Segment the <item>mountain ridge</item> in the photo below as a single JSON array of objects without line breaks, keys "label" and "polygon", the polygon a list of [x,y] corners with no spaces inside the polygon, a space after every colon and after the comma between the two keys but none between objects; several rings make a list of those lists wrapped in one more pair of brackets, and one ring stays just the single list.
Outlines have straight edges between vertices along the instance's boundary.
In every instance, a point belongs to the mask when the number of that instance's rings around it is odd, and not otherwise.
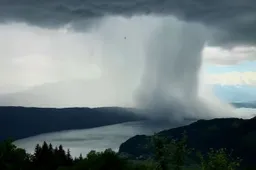
[{"label": "mountain ridge", "polygon": [[[256,119],[255,117],[251,119],[227,118],[219,118],[208,120],[199,120],[195,122],[188,125],[170,129],[162,131],[156,134],[170,138],[175,139],[179,139],[182,137],[182,133],[186,132],[188,139],[188,146],[200,152],[205,153],[211,148],[216,149],[225,148],[232,152],[236,156],[242,158],[245,164],[254,164],[254,160],[253,158],[256,152],[256,148],[255,144],[256,140]],[[127,155],[132,158],[136,159],[140,158],[145,158],[149,157],[152,152],[147,146],[148,146],[152,136],[141,135],[137,135],[129,139],[120,145],[119,153]]]},{"label": "mountain ridge", "polygon": [[125,108],[113,107],[107,107],[108,112],[105,108],[85,108],[81,107],[71,108],[48,108],[26,107],[17,106],[15,107],[7,106],[0,107],[0,141],[10,137],[14,140],[20,139],[44,133],[46,133],[66,130],[83,129],[92,128],[102,126],[133,121],[145,120],[146,118],[131,111]]}]

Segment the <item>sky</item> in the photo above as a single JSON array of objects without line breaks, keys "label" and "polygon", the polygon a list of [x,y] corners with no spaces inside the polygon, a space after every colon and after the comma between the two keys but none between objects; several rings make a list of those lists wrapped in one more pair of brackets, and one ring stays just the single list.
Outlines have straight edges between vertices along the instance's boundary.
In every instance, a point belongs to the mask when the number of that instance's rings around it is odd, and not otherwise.
[{"label": "sky", "polygon": [[[108,1],[109,7],[103,1],[99,0],[88,3],[76,0],[68,2],[58,1],[30,2],[15,1],[11,2],[2,0],[0,6],[0,105],[58,106],[82,106],[129,105],[137,92],[147,88],[153,90],[156,86],[148,87],[147,80],[153,84],[158,80],[161,84],[170,83],[172,87],[181,86],[183,91],[198,91],[191,86],[197,87],[197,73],[203,86],[218,86],[218,97],[230,102],[237,101],[237,97],[229,97],[237,93],[242,101],[252,101],[256,96],[256,42],[256,18],[256,9],[255,1],[249,0],[240,1],[236,0],[196,1],[176,0],[159,2],[155,0],[145,1],[134,1],[124,2]],[[159,51],[161,47],[156,44],[152,46],[155,41],[165,45],[167,36],[171,39],[172,50],[164,52],[173,53],[172,58],[167,58]],[[183,49],[185,57],[176,58],[179,52],[175,49]],[[160,63],[151,56],[151,52],[158,56]],[[175,72],[170,79],[166,73]],[[201,49],[202,58],[196,56]],[[168,86],[161,85],[159,92]],[[199,61],[188,58],[190,54]],[[202,67],[199,73],[194,68]],[[170,32],[176,32],[172,35],[166,35]],[[174,67],[171,70],[166,63]],[[154,76],[158,76],[156,80],[152,80]],[[154,75],[156,71],[160,75]],[[193,50],[190,46],[199,51]],[[160,32],[164,32],[163,36]],[[190,65],[194,65],[193,69]]]},{"label": "sky", "polygon": [[256,72],[256,61],[244,61],[235,65],[217,65],[211,64],[207,65],[208,66],[204,68],[208,71],[206,72],[220,74],[224,73],[237,71],[238,72]]},{"label": "sky", "polygon": [[206,62],[203,68],[209,75],[207,78],[206,82],[210,84],[225,85],[241,85],[256,86],[256,61],[254,61],[256,54],[256,49],[251,47],[242,47],[244,48],[227,50],[219,49],[205,49],[204,53]]},{"label": "sky", "polygon": [[234,49],[226,50],[213,48],[205,49],[205,64],[203,65],[203,69],[207,76],[204,80],[205,83],[213,86],[213,91],[216,96],[225,102],[255,102],[256,98],[256,61],[254,61],[255,55],[256,57],[256,52],[254,47],[242,47]]}]

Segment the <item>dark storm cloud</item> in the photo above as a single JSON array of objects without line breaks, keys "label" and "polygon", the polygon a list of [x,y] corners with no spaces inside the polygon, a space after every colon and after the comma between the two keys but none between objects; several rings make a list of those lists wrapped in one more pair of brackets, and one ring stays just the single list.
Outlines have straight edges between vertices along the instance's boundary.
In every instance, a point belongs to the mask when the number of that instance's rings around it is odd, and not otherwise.
[{"label": "dark storm cloud", "polygon": [[22,21],[41,26],[52,27],[59,27],[68,22],[79,23],[80,25],[74,24],[79,28],[84,27],[84,23],[82,26],[80,20],[84,20],[87,26],[97,22],[94,19],[105,15],[118,14],[126,16],[130,16],[136,14],[147,14],[152,13],[162,15],[173,14],[182,19],[189,21],[194,21],[203,23],[217,30],[216,35],[211,43],[226,44],[238,42],[239,43],[256,43],[256,0],[128,0],[107,0],[64,0],[41,0],[37,1],[31,0],[0,0],[0,18],[3,23],[11,20]]}]

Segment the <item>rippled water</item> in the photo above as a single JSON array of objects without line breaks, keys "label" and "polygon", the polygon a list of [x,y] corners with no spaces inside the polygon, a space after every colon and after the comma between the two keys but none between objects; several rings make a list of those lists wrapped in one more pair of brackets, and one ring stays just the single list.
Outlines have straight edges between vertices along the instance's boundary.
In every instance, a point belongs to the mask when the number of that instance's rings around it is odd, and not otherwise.
[{"label": "rippled water", "polygon": [[88,153],[91,149],[92,150],[102,151],[108,148],[112,148],[112,149],[117,151],[121,143],[133,136],[139,134],[151,134],[158,131],[169,128],[174,127],[167,124],[156,124],[149,122],[128,122],[130,123],[125,123],[102,127],[83,130],[75,130],[59,132],[44,134],[16,141],[15,144],[19,147],[26,149],[29,152],[33,152],[34,148],[37,143],[43,143],[43,141],[51,142],[54,146],[62,144],[65,149],[69,148],[73,156],[77,156],[81,153],[84,155]]}]

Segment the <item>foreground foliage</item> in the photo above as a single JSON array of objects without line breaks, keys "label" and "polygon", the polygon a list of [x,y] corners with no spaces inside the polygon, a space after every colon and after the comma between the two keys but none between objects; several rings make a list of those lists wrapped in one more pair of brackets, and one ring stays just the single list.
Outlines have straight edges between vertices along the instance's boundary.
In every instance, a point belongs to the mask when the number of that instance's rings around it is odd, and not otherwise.
[{"label": "foreground foliage", "polygon": [[[123,156],[109,149],[102,152],[91,151],[86,157],[84,157],[72,158],[69,150],[65,151],[61,145],[55,148],[52,145],[45,142],[41,145],[36,145],[34,153],[30,154],[26,153],[25,150],[18,148],[10,141],[5,141],[0,144],[0,170],[235,170],[239,168],[241,160],[232,158],[228,151],[224,149],[216,150],[210,149],[208,153],[203,154],[195,151],[187,147],[187,138],[186,134],[183,134],[183,138],[179,140],[170,140],[154,134],[150,147],[154,149],[154,154],[146,160],[130,160]],[[195,152],[197,159],[191,159],[195,157]]]}]

